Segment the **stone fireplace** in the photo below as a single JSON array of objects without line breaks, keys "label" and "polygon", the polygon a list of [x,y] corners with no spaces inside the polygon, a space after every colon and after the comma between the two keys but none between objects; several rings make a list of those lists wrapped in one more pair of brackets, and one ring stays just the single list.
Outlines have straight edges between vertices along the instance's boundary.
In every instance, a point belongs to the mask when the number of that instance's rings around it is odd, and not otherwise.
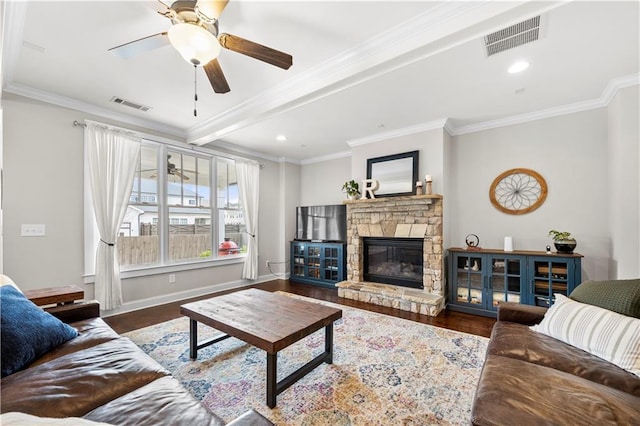
[{"label": "stone fireplace", "polygon": [[[437,315],[444,307],[443,247],[442,220],[442,195],[419,195],[414,196],[391,197],[346,201],[347,207],[347,280],[337,284],[339,296],[365,302],[433,316]],[[370,241],[376,242],[385,241],[391,243],[383,249],[374,243],[373,261],[379,265],[371,269],[370,264],[372,260]],[[395,282],[383,277],[382,282],[374,282],[370,279],[379,275],[398,275],[401,282]],[[417,240],[421,242],[422,257],[420,266],[415,253]],[[421,282],[407,284],[402,280],[402,276],[409,277],[411,281],[415,281],[416,272],[422,276]],[[365,254],[365,238],[368,248]],[[404,243],[412,243],[410,248]],[[382,281],[375,277],[375,281]]]}]

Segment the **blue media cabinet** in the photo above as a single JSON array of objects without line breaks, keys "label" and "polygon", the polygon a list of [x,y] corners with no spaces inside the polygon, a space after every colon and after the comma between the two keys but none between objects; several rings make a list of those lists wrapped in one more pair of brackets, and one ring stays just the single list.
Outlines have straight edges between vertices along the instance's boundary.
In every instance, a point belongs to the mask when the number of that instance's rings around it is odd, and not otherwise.
[{"label": "blue media cabinet", "polygon": [[346,280],[346,243],[333,243],[298,241],[291,241],[290,250],[290,280],[298,282],[307,283],[331,288],[335,288],[335,283]]},{"label": "blue media cabinet", "polygon": [[554,302],[554,294],[568,295],[581,281],[581,254],[550,253],[535,251],[518,251],[508,252],[490,249],[470,250],[459,248],[450,248],[448,258],[448,309],[496,318],[498,301],[507,301],[548,307]]}]

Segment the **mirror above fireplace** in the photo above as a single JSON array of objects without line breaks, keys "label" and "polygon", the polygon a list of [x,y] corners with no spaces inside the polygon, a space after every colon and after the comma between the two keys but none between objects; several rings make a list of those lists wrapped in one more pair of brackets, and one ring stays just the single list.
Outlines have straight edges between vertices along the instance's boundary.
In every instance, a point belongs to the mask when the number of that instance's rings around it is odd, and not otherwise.
[{"label": "mirror above fireplace", "polygon": [[403,153],[368,159],[367,162],[367,179],[374,179],[378,181],[379,187],[375,192],[375,197],[384,197],[414,195],[416,194],[415,184],[418,180],[419,156],[419,150]]}]

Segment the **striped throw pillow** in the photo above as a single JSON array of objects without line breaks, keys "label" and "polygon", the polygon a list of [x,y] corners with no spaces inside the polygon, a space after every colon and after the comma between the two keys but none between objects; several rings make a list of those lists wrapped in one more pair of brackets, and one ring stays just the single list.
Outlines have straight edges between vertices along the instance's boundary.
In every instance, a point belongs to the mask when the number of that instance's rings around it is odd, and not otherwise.
[{"label": "striped throw pillow", "polygon": [[640,319],[629,317],[598,307],[574,301],[561,294],[555,294],[556,300],[546,313],[543,320],[537,325],[531,327],[531,329],[559,340],[581,349],[606,360],[640,377]]}]

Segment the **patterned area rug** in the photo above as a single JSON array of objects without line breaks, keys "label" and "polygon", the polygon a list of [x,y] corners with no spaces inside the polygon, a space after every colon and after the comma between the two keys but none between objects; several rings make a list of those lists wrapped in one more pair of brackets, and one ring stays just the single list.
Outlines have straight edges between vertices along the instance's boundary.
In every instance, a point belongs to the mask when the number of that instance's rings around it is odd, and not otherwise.
[{"label": "patterned area rug", "polygon": [[[266,352],[232,338],[198,351],[198,361],[189,360],[189,344],[188,319],[184,317],[124,334],[167,369],[194,395],[227,423],[252,407],[278,425],[444,425],[469,423],[471,403],[484,359],[488,339],[379,314],[298,296],[291,296],[341,308],[344,317],[334,324],[334,364],[322,364],[277,397],[277,406],[270,410],[266,404]],[[282,351],[278,354],[278,380],[282,379],[324,350],[324,328]],[[199,338],[204,339],[218,332],[199,323]]]}]

